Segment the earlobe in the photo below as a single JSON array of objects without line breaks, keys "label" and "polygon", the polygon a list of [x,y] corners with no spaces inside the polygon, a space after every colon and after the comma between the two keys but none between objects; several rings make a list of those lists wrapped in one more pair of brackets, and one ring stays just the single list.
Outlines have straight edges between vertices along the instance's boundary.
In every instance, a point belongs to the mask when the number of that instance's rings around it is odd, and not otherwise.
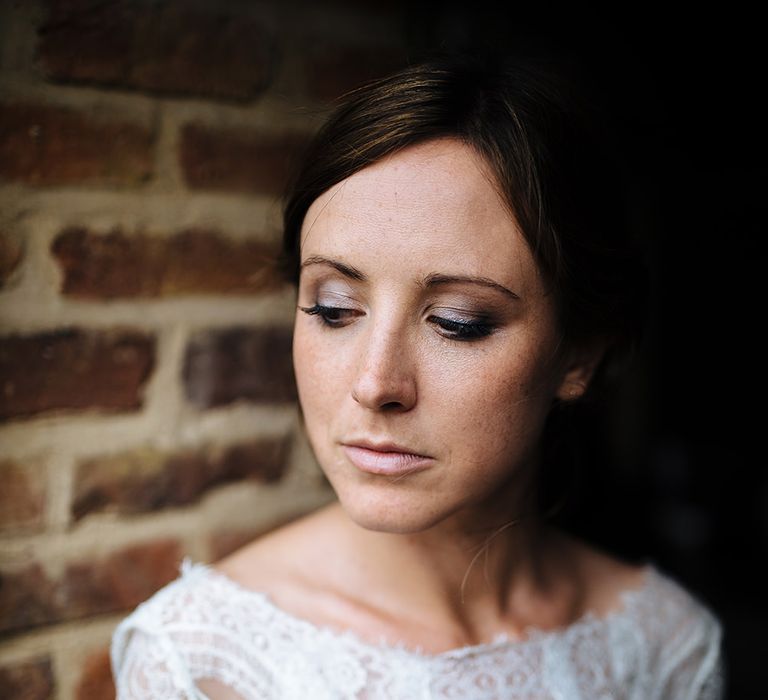
[{"label": "earlobe", "polygon": [[585,393],[590,380],[575,377],[568,373],[562,382],[557,393],[557,398],[563,401],[570,401],[578,399]]},{"label": "earlobe", "polygon": [[580,398],[586,393],[596,369],[603,357],[605,351],[602,346],[598,349],[593,349],[576,353],[568,364],[556,393],[557,398],[563,401],[572,401]]}]

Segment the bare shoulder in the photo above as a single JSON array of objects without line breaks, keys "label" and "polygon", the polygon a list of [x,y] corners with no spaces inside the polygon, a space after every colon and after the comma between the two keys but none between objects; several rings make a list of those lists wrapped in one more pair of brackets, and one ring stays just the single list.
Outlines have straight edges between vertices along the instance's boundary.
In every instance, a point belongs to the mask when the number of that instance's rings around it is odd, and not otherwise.
[{"label": "bare shoulder", "polygon": [[[298,518],[248,543],[214,564],[213,568],[244,587],[262,591],[271,589],[274,582],[285,583],[285,580],[298,574],[301,569],[297,566],[297,562],[306,562],[311,555],[314,548],[309,545],[315,540],[324,518],[322,509]],[[312,539],[306,535],[310,532],[314,533]]]},{"label": "bare shoulder", "polygon": [[323,591],[331,573],[331,563],[326,553],[332,550],[322,544],[333,541],[333,506],[327,506],[297,519],[251,542],[213,565],[215,570],[247,589],[266,593],[279,606],[300,616],[306,608],[311,608]]}]

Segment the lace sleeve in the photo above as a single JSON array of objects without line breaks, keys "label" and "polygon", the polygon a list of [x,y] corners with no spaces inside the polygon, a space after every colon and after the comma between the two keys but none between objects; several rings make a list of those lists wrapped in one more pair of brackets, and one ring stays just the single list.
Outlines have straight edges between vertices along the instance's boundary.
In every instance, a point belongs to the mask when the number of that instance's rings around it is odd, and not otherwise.
[{"label": "lace sleeve", "polygon": [[279,630],[273,629],[268,618],[254,616],[250,599],[238,602],[232,595],[232,591],[203,567],[193,567],[185,562],[182,566],[182,575],[139,606],[115,628],[111,646],[111,660],[118,700],[258,700],[275,697],[274,678],[281,662],[270,651],[278,644]]},{"label": "lace sleeve", "polygon": [[121,625],[115,633],[111,651],[112,670],[115,682],[117,700],[206,700],[206,696],[197,688],[180,654],[170,637],[152,634],[137,628]]},{"label": "lace sleeve", "polygon": [[657,696],[661,700],[722,700],[724,696],[724,678],[725,672],[721,647],[721,629],[718,620],[707,614],[699,618],[692,619],[675,635],[671,638],[666,650],[668,663],[661,677],[661,691]]}]

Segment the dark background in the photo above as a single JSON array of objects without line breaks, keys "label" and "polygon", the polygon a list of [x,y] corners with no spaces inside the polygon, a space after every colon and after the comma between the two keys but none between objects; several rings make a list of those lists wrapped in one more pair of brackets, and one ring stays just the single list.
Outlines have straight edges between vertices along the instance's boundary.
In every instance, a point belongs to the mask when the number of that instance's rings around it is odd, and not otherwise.
[{"label": "dark background", "polygon": [[763,375],[765,305],[767,149],[765,26],[755,13],[733,5],[690,6],[616,3],[612,8],[584,7],[581,3],[502,6],[481,1],[469,3],[422,3],[408,12],[413,57],[433,49],[479,47],[552,49],[579,62],[592,75],[618,130],[620,145],[633,177],[633,222],[648,239],[652,276],[651,319],[645,344],[632,373],[604,409],[586,409],[598,420],[596,429],[573,420],[582,442],[580,478],[574,482],[564,519],[569,527],[622,556],[653,561],[705,601],[724,622],[729,699],[766,697],[763,663],[768,653],[768,611],[761,572],[768,560],[768,476],[762,447],[764,382]]}]

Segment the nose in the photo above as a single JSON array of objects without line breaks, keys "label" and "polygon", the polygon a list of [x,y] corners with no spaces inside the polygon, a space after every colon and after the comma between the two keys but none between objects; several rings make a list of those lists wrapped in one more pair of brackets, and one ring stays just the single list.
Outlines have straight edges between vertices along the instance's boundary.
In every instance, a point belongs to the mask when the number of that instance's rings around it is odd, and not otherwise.
[{"label": "nose", "polygon": [[352,397],[360,405],[371,410],[404,412],[410,410],[415,406],[417,399],[416,378],[411,355],[405,334],[392,328],[373,329],[361,339],[362,345],[359,364],[352,388]]}]

